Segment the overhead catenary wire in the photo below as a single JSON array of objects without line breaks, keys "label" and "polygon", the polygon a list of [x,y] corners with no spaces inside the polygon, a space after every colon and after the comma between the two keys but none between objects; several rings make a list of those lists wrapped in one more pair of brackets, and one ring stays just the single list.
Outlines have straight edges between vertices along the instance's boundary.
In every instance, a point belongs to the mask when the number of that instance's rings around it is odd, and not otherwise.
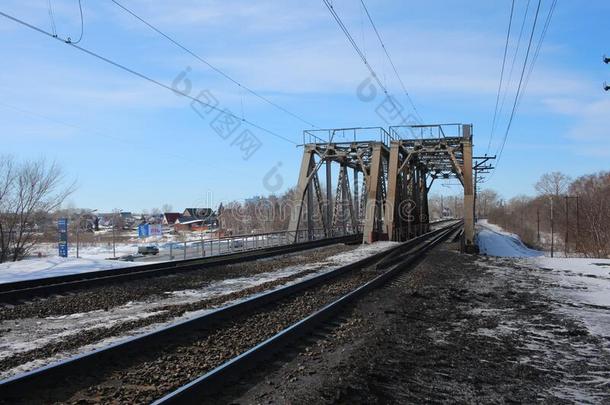
[{"label": "overhead catenary wire", "polygon": [[[514,69],[518,58],[521,43],[527,20],[528,13],[531,0],[527,0],[524,14],[516,46],[512,58],[511,66],[508,77],[507,83],[504,89],[502,99],[498,113],[499,117],[501,115],[507,100],[509,92],[510,87],[512,83]],[[492,130],[495,134],[495,130],[500,123],[500,120],[496,120],[496,126]]]},{"label": "overhead catenary wire", "polygon": [[541,4],[541,0],[538,0],[538,2],[530,35],[521,73],[511,112],[501,145],[496,154],[497,157],[494,172],[497,168],[501,158],[516,112],[520,95],[521,95],[523,81],[528,62],[536,26],[538,19]]},{"label": "overhead catenary wire", "polygon": [[494,112],[490,134],[487,149],[484,155],[487,155],[491,146],[492,139],[494,134],[494,130],[498,114],[498,110],[505,69],[507,53],[508,49],[513,18],[514,12],[515,0],[512,0],[508,26],[505,44],[502,64],[500,78],[497,93]]},{"label": "overhead catenary wire", "polygon": [[134,70],[97,53],[71,42],[66,41],[53,35],[47,31],[24,21],[18,18],[0,11],[0,16],[8,19],[49,37],[60,41],[82,52],[118,68],[122,70],[174,93],[189,99],[201,105],[224,114],[241,121],[251,126],[277,138],[281,139],[297,146],[297,142],[255,123],[247,119],[243,119],[227,110],[224,110],[210,104],[204,102],[190,95],[163,83],[144,74]]},{"label": "overhead catenary wire", "polygon": [[381,81],[378,75],[368,61],[366,57],[360,48],[347,28],[344,24],[332,5],[329,0],[323,0],[324,3],[352,46],[357,54],[359,56],[373,78],[378,85],[383,91],[394,108],[397,108],[393,96],[390,95],[385,85]]},{"label": "overhead catenary wire", "polygon": [[[533,56],[532,61],[529,66],[528,72],[524,82],[523,89],[519,95],[517,103],[517,107],[518,109],[527,88],[527,86],[539,54],[541,49],[554,13],[558,0],[553,0],[550,7],[541,33]],[[485,179],[485,182],[489,181],[494,175],[496,171],[497,164],[492,171],[490,176]],[[529,0],[528,3],[529,6]]]},{"label": "overhead catenary wire", "polygon": [[84,20],[82,4],[81,0],[78,0],[79,9],[80,15],[81,28],[80,33],[78,40],[74,41],[71,40],[71,38],[68,38],[68,42],[69,41],[73,43],[76,44],[80,43],[83,37],[84,31]]},{"label": "overhead catenary wire", "polygon": [[360,1],[367,16],[369,21],[371,24],[377,37],[384,52],[395,74],[410,105],[420,121],[423,122],[423,119],[419,113],[406,87],[404,82],[401,77],[385,45],[368,9],[365,4],[364,0],[360,0]]},{"label": "overhead catenary wire", "polygon": [[53,36],[57,36],[56,26],[55,21],[53,9],[52,5],[51,0],[47,0],[48,6],[48,12],[51,24],[51,28]]},{"label": "overhead catenary wire", "polygon": [[192,56],[240,88],[246,91],[261,100],[311,127],[318,128],[316,125],[297,114],[280,105],[241,83],[208,61],[167,34],[137,14],[132,10],[128,8],[116,0],[111,0],[114,4],[166,39],[176,46]]},{"label": "overhead catenary wire", "polygon": [[531,75],[537,60],[545,38],[553,15],[557,4],[558,0],[553,0],[550,7],[537,45],[524,83],[524,90],[521,94],[520,98],[518,102],[518,106],[520,105],[525,89],[527,89]]},{"label": "overhead catenary wire", "polygon": [[[123,139],[106,133],[112,131],[102,131],[71,123],[36,112],[6,103],[0,100],[0,107],[13,110],[25,115],[42,119],[70,128],[74,129],[96,136],[112,140],[116,142],[140,148],[148,149],[152,151],[159,152],[158,148],[150,146],[146,143],[142,143]],[[166,156],[178,159],[181,161],[191,165],[199,167],[190,159],[187,156],[174,153],[163,149],[160,153]]]}]

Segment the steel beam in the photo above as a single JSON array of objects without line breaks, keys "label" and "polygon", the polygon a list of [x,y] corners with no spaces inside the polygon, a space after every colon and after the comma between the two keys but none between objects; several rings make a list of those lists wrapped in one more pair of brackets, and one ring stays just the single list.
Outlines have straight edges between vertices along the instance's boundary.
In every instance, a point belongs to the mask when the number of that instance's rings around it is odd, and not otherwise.
[{"label": "steel beam", "polygon": [[472,133],[471,135],[472,125],[463,125],[463,138],[462,142],[463,152],[463,163],[462,170],[464,190],[464,247],[467,252],[475,252],[476,248],[474,238],[475,234],[474,225],[474,196],[473,177],[472,154]]},{"label": "steel beam", "polygon": [[365,219],[363,241],[365,243],[371,243],[377,240],[387,238],[387,231],[384,225],[380,223],[383,217],[383,204],[381,192],[383,177],[383,173],[384,145],[379,142],[374,142],[372,149],[372,158],[370,168],[370,172],[367,183],[367,200],[365,214]]},{"label": "steel beam", "polygon": [[398,240],[396,221],[399,222],[398,211],[400,205],[399,196],[399,184],[400,148],[400,141],[391,141],[388,170],[388,186],[386,202],[385,219],[388,235],[391,240]]},{"label": "steel beam", "polygon": [[298,241],[298,232],[303,209],[303,203],[305,199],[305,194],[307,191],[311,182],[309,177],[311,171],[314,151],[312,147],[306,145],[305,148],[302,159],[297,186],[295,194],[295,198],[293,204],[297,205],[292,207],[288,229],[289,233],[289,237],[294,242]]}]

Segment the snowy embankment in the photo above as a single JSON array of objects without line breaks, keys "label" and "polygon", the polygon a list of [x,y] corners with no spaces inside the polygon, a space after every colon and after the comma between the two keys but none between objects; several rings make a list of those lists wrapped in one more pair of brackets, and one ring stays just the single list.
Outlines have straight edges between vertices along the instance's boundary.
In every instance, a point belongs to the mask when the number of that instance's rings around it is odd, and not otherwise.
[{"label": "snowy embankment", "polygon": [[477,241],[481,254],[492,256],[505,257],[530,257],[543,256],[543,252],[531,249],[524,245],[518,235],[506,232],[496,225],[488,223],[486,219],[477,221]]},{"label": "snowy embankment", "polygon": [[485,221],[480,221],[477,225],[479,245],[481,252],[490,256],[511,257],[517,259],[517,263],[531,270],[532,275],[543,281],[545,294],[549,296],[556,306],[558,311],[565,313],[578,320],[587,327],[590,333],[601,336],[610,341],[610,259],[580,258],[555,258],[545,257],[543,252],[530,249],[523,244],[517,235],[506,232],[497,226],[490,224]]},{"label": "snowy embankment", "polygon": [[57,257],[57,244],[40,244],[34,252],[41,257],[28,257],[21,261],[0,263],[0,284],[19,281],[83,273],[88,272],[114,269],[152,263],[150,262],[132,262],[113,260],[109,260],[114,254],[118,257],[137,253],[137,245],[129,244],[117,244],[114,253],[111,245],[99,246],[80,246],[79,258],[75,258],[76,252],[72,246],[69,250],[69,258]]},{"label": "snowy embankment", "polygon": [[0,264],[0,284],[18,281],[36,279],[89,272],[101,270],[106,270],[138,265],[149,264],[145,262],[131,262],[111,260],[83,258],[70,258],[49,257],[43,258],[28,259],[16,262],[8,262]]}]

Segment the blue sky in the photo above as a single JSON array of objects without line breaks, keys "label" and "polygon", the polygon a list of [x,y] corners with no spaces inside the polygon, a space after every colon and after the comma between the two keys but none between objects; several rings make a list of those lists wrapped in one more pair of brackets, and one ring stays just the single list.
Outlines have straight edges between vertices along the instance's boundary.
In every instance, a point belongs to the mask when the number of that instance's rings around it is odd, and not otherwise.
[{"label": "blue sky", "polygon": [[[81,45],[169,85],[187,68],[193,97],[206,89],[218,102],[218,106],[295,142],[288,142],[243,124],[229,139],[223,139],[209,126],[216,114],[198,115],[186,99],[104,63],[63,44],[1,17],[0,132],[2,151],[21,159],[42,157],[60,162],[69,179],[76,179],[79,186],[68,202],[79,207],[133,210],[150,209],[168,203],[178,209],[265,194],[264,175],[281,176],[283,190],[295,184],[301,155],[294,143],[300,143],[307,125],[250,95],[176,47],[108,1],[83,0],[84,33]],[[388,125],[375,112],[380,100],[365,103],[357,97],[357,87],[369,75],[321,1],[120,1],[243,84],[322,128]],[[610,79],[610,66],[601,63],[602,54],[610,52],[609,1],[582,2],[559,0],[549,31],[515,119],[498,170],[484,187],[494,188],[505,197],[533,193],[533,184],[543,172],[559,170],[575,176],[609,168],[608,121],[610,114],[610,94],[601,90],[602,81]],[[366,4],[425,123],[461,122],[474,124],[476,155],[487,151],[511,1],[370,1]],[[357,0],[337,0],[332,3],[384,83],[409,114],[408,105]],[[0,10],[49,31],[51,27],[47,1],[3,1]],[[51,0],[58,36],[77,38],[81,32],[77,0]],[[248,127],[262,145],[249,159],[244,160],[234,138]],[[501,141],[513,95],[511,90],[490,152],[495,151]],[[518,30],[527,0],[516,0],[514,31]],[[456,194],[459,189],[435,186],[435,193]],[[542,0],[541,22],[552,1]],[[513,74],[512,89],[521,67],[519,58]]]}]

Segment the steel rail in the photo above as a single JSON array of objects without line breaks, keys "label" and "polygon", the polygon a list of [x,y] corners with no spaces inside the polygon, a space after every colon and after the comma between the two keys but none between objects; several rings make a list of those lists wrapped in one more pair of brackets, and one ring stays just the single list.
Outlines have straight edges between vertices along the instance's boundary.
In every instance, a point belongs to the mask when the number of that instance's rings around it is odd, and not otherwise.
[{"label": "steel rail", "polygon": [[[7,400],[21,398],[24,392],[39,392],[63,384],[69,379],[87,373],[87,370],[95,370],[103,364],[107,364],[123,357],[142,352],[152,347],[160,347],[177,336],[182,336],[189,332],[212,329],[219,323],[283,299],[297,293],[322,284],[327,281],[354,270],[367,267],[377,263],[390,252],[405,252],[420,244],[426,239],[439,240],[461,224],[454,224],[447,227],[432,231],[392,248],[389,252],[386,250],[312,278],[258,295],[246,299],[237,303],[223,307],[194,318],[172,324],[166,327],[138,336],[129,338],[106,347],[82,354],[0,381],[0,398]],[[248,360],[253,356],[247,355]]]},{"label": "steel rail", "polygon": [[390,268],[375,278],[280,332],[246,352],[232,359],[154,402],[153,405],[161,405],[201,403],[205,401],[205,397],[218,391],[228,382],[236,379],[248,370],[253,368],[288,344],[300,338],[316,328],[320,323],[335,315],[344,307],[366,293],[382,285],[419,259],[429,250],[453,234],[457,228],[462,226],[461,222],[437,231],[433,231],[425,235],[430,240],[422,241],[421,236],[417,245],[406,252],[400,253],[400,261],[393,264],[378,264],[377,268]]},{"label": "steel rail", "polygon": [[340,243],[351,243],[362,239],[362,234],[344,236],[270,247],[214,256],[172,261],[107,270],[94,271],[85,273],[73,274],[0,284],[0,302],[8,303],[34,297],[46,296],[78,289],[103,285],[112,283],[160,276],[201,269],[202,270],[214,266],[225,265],[246,262]]}]

